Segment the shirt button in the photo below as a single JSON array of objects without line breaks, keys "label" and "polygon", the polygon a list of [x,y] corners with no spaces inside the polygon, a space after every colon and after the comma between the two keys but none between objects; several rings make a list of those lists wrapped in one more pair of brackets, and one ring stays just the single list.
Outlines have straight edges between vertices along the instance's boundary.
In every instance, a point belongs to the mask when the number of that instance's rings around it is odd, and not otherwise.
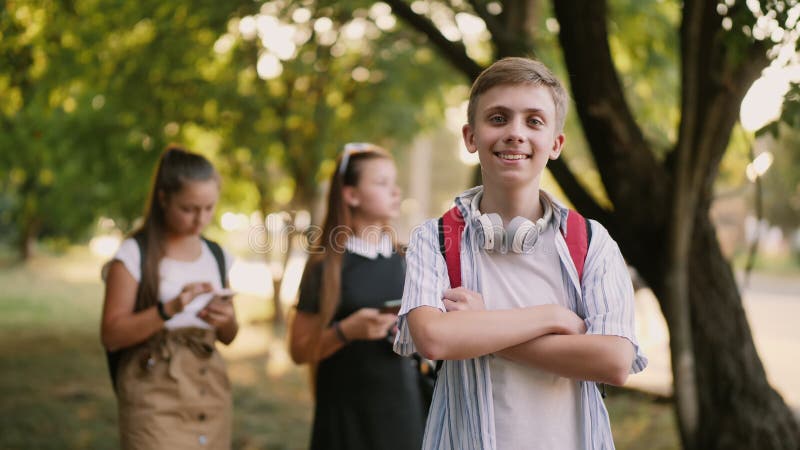
[{"label": "shirt button", "polygon": [[207,368],[205,367],[201,367],[203,368],[200,368],[199,372],[201,375],[205,375],[207,371]]},{"label": "shirt button", "polygon": [[200,445],[204,445],[203,446],[207,444],[207,437],[204,435],[200,435],[198,439]]},{"label": "shirt button", "polygon": [[204,413],[200,413],[198,416],[198,420],[200,421],[204,421],[206,419],[206,415]]}]

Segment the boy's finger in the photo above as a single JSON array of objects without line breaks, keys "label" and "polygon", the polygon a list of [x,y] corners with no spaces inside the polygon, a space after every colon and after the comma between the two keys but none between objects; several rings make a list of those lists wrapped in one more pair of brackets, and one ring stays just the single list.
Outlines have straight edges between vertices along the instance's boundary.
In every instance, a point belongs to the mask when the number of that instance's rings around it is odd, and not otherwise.
[{"label": "boy's finger", "polygon": [[453,311],[458,310],[458,306],[459,304],[455,301],[448,299],[444,299],[444,303],[446,311]]},{"label": "boy's finger", "polygon": [[466,301],[467,297],[465,293],[457,291],[454,291],[449,293],[445,293],[444,298],[452,301],[457,302]]},{"label": "boy's finger", "polygon": [[443,296],[449,298],[462,296],[463,294],[464,288],[460,287],[457,288],[449,289],[448,289],[444,291]]}]

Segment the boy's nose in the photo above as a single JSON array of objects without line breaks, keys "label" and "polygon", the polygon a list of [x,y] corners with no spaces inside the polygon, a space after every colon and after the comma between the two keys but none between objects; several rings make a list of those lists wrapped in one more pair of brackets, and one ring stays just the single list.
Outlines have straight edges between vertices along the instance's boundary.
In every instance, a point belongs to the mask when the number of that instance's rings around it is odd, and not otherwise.
[{"label": "boy's nose", "polygon": [[523,142],[524,140],[522,131],[524,125],[519,123],[519,121],[511,121],[508,125],[507,130],[507,134],[504,140],[507,142]]},{"label": "boy's nose", "polygon": [[524,138],[522,137],[521,133],[515,132],[509,132],[505,138],[504,141],[507,143],[520,143],[524,142]]}]

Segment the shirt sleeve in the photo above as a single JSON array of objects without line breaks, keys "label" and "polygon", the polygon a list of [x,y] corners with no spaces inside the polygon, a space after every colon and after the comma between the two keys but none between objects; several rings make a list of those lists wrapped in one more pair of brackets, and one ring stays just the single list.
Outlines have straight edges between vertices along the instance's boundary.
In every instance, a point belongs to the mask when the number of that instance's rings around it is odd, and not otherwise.
[{"label": "shirt sleeve", "polygon": [[115,261],[120,261],[136,281],[139,282],[141,277],[140,262],[140,251],[137,243],[133,238],[129,238],[122,241],[116,253],[108,262],[104,264],[101,270],[101,277],[103,281],[105,281],[111,264]]},{"label": "shirt sleeve", "polygon": [[639,345],[635,335],[634,293],[628,269],[617,244],[609,235],[605,228],[592,221],[592,238],[586,260],[582,283],[583,299],[587,329],[587,334],[620,336],[629,340],[634,347],[636,353],[629,373],[638,373],[646,367],[648,362]]},{"label": "shirt sleeve", "polygon": [[413,354],[416,350],[407,322],[407,316],[410,311],[421,306],[429,306],[445,311],[443,300],[443,292],[450,287],[449,280],[444,259],[439,250],[437,220],[430,220],[416,229],[412,235],[406,255],[406,275],[401,309],[399,313],[398,331],[394,344],[394,351],[399,354],[405,356]]},{"label": "shirt sleeve", "polygon": [[296,310],[308,313],[315,314],[319,312],[320,302],[320,292],[322,273],[322,262],[314,261],[309,260],[306,264],[301,280],[299,288],[299,298]]}]

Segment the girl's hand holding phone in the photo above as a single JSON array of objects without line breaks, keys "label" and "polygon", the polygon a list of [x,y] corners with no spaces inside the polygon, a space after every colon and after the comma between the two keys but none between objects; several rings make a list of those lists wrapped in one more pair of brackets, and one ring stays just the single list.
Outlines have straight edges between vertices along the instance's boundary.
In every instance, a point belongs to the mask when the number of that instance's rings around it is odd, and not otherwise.
[{"label": "girl's hand holding phone", "polygon": [[223,289],[214,293],[214,297],[209,302],[202,310],[198,312],[198,317],[211,325],[215,328],[220,328],[235,321],[235,311],[233,305],[232,298],[236,293],[229,289]]},{"label": "girl's hand holding phone", "polygon": [[395,324],[397,320],[397,315],[390,313],[381,313],[378,309],[372,308],[361,308],[340,322],[344,333],[348,340],[371,340],[384,339],[389,331]]},{"label": "girl's hand holding phone", "polygon": [[202,294],[208,293],[213,291],[213,286],[208,282],[195,282],[184,285],[181,291],[175,299],[165,303],[166,312],[171,316],[173,316],[183,311],[184,308],[198,296]]}]

